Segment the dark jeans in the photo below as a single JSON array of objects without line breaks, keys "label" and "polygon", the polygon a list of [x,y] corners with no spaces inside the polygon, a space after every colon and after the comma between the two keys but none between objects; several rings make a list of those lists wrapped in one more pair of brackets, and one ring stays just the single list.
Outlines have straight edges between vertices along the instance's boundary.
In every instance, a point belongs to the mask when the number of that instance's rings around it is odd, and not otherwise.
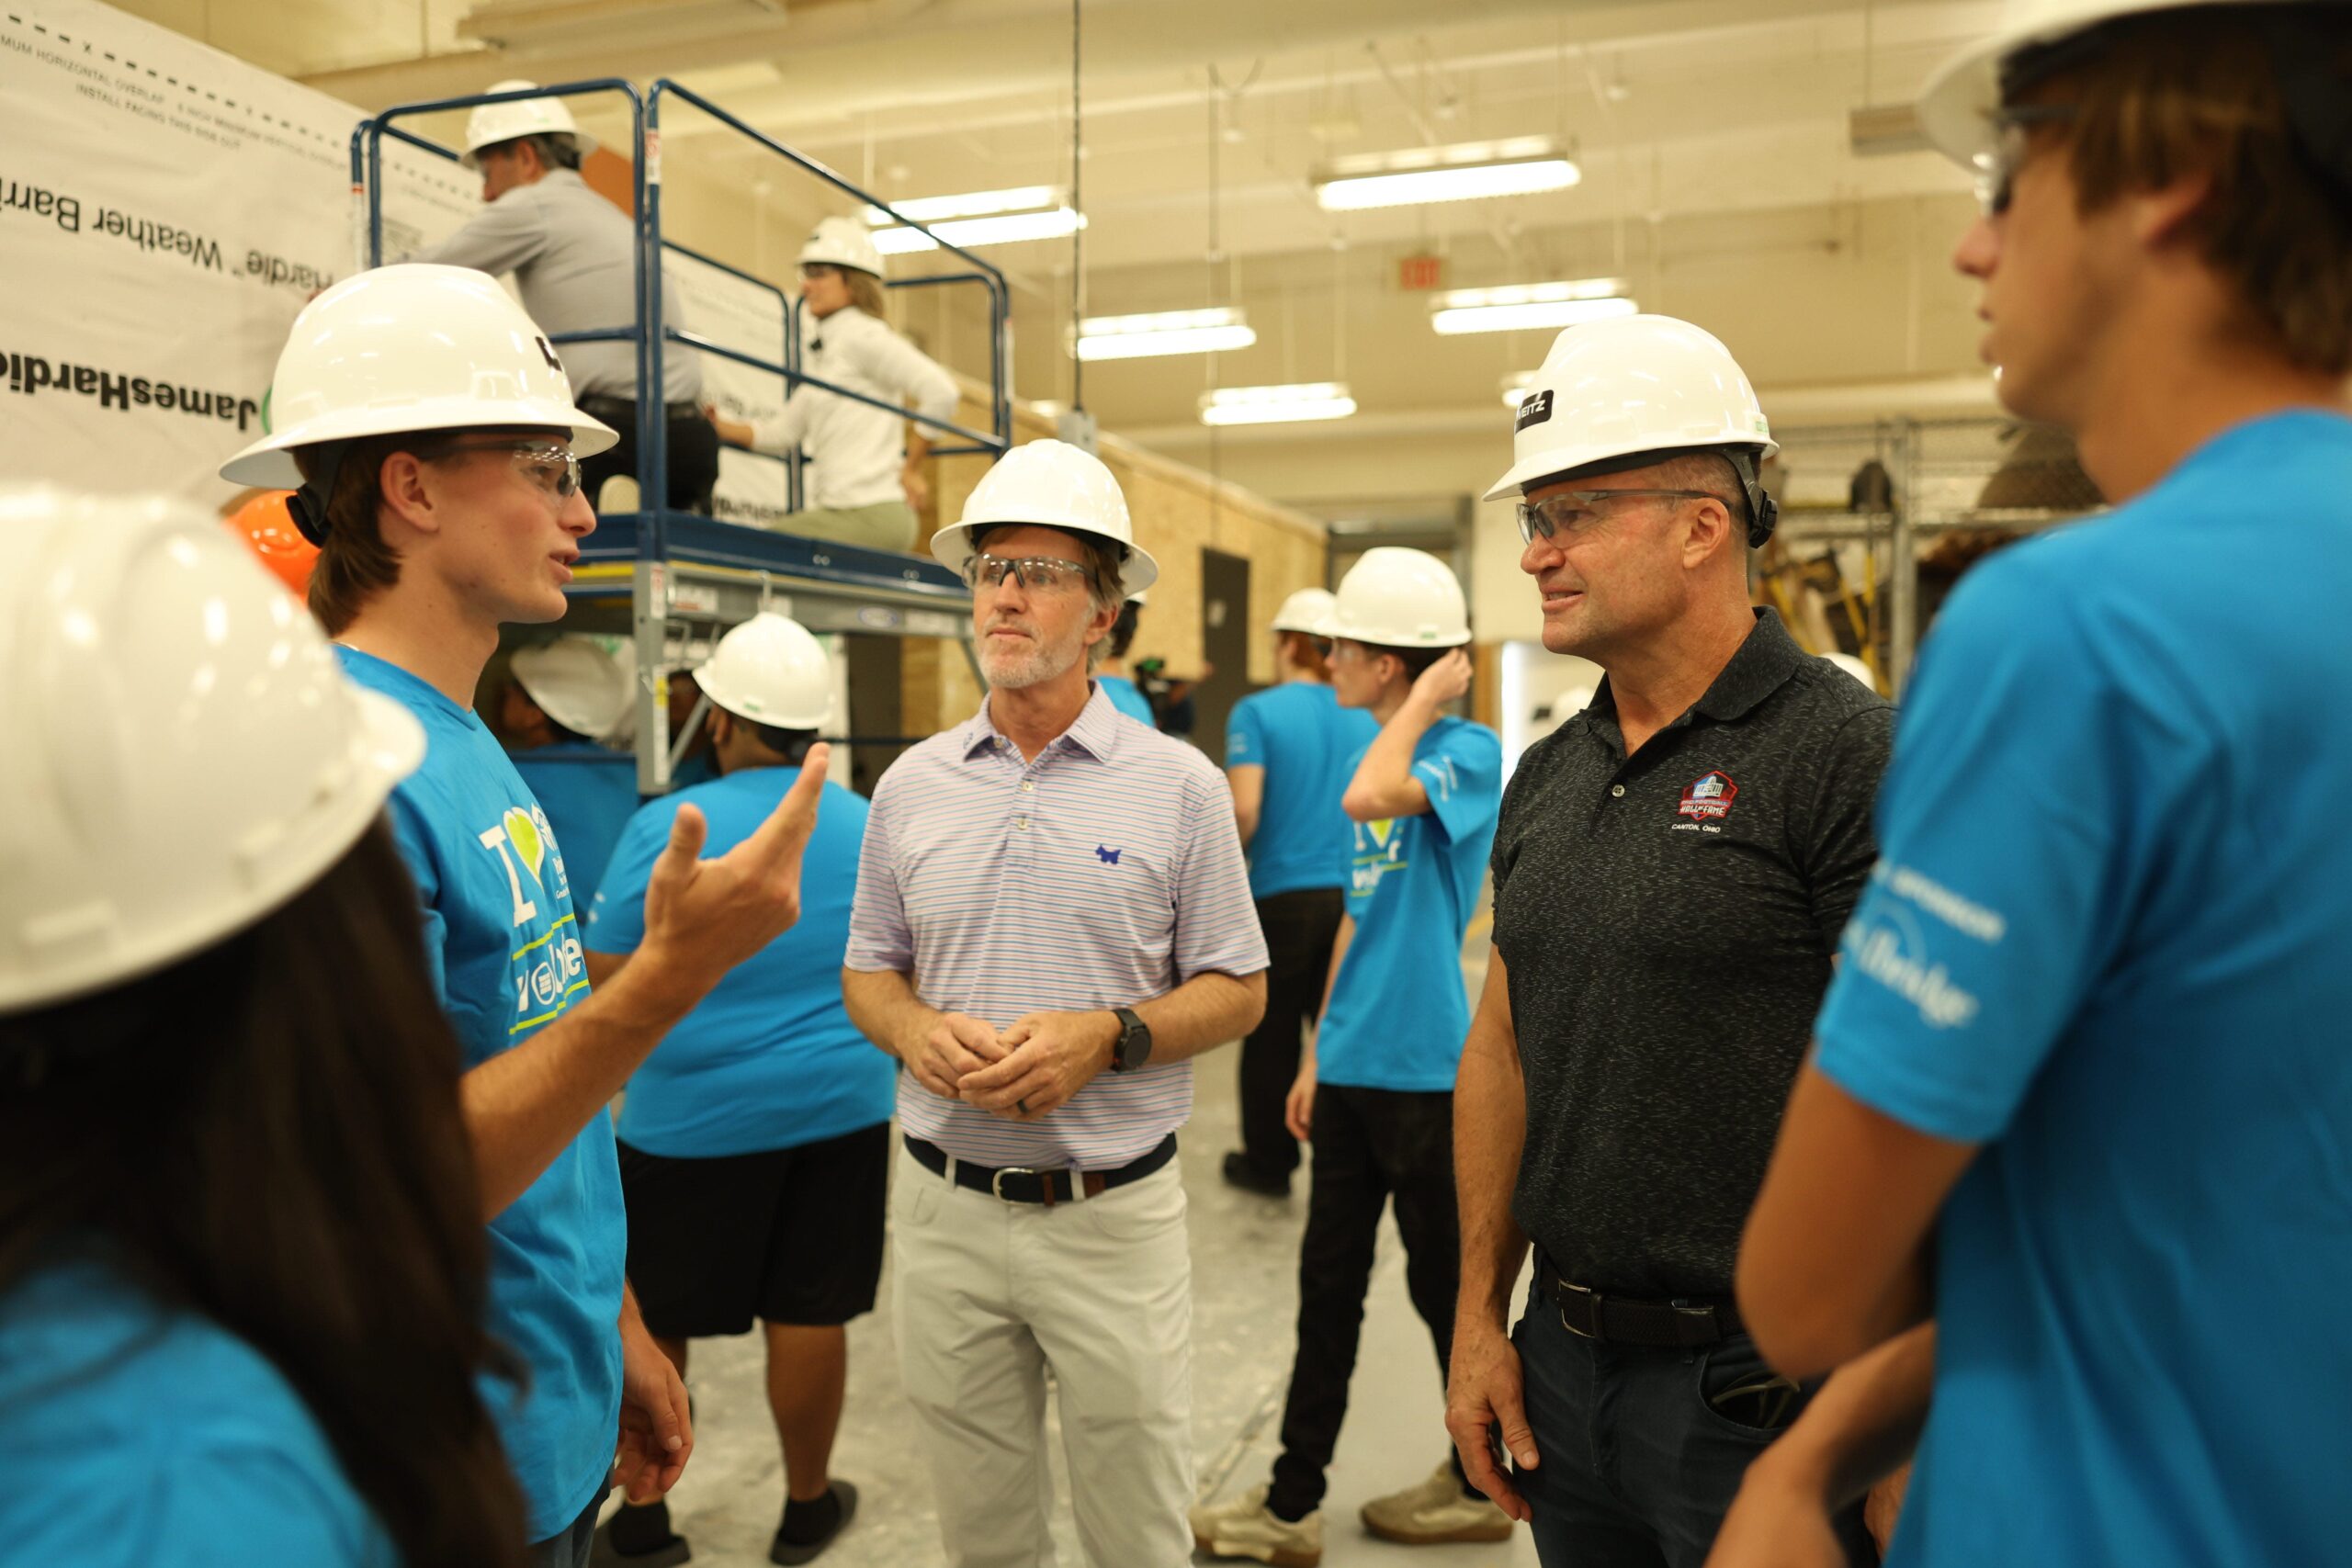
[{"label": "dark jeans", "polygon": [[589,1562],[597,1520],[606,1492],[600,1490],[575,1522],[561,1533],[529,1546],[525,1553],[529,1568],[585,1568]]},{"label": "dark jeans", "polygon": [[1300,1163],[1299,1146],[1285,1127],[1284,1105],[1299,1067],[1304,1031],[1321,1009],[1331,955],[1344,905],[1340,888],[1283,892],[1257,901],[1257,912],[1268,948],[1267,1004],[1261,1021],[1243,1042],[1239,1058],[1239,1100],[1243,1153],[1251,1168],[1269,1179],[1286,1179]]},{"label": "dark jeans", "polygon": [[1324,1084],[1317,1092],[1313,1125],[1310,1201],[1300,1261],[1297,1344],[1269,1502],[1278,1514],[1295,1518],[1317,1506],[1345,1413],[1382,1212],[1392,1195],[1406,1254],[1408,1289],[1416,1310],[1430,1329],[1442,1377],[1448,1362],[1459,1276],[1458,1223],[1453,1163],[1452,1092],[1404,1092]]},{"label": "dark jeans", "polygon": [[[672,417],[667,422],[667,508],[710,514],[718,470],[719,441],[715,428],[698,411],[691,417]],[[596,507],[605,479],[621,474],[634,479],[638,472],[636,404],[593,395],[580,400],[582,409],[610,425],[620,434],[616,446],[581,461],[582,486],[593,507]],[[640,507],[650,504],[650,497],[640,499]]]},{"label": "dark jeans", "polygon": [[[1632,1347],[1586,1338],[1565,1328],[1555,1305],[1535,1294],[1512,1337],[1522,1361],[1526,1410],[1542,1461],[1535,1470],[1515,1472],[1514,1482],[1532,1505],[1533,1538],[1545,1568],[1701,1568],[1748,1465],[1797,1415],[1804,1400],[1796,1398],[1770,1430],[1744,1425],[1710,1404],[1710,1397],[1771,1374],[1746,1335],[1691,1350]],[[1879,1561],[1856,1508],[1838,1521],[1850,1564],[1870,1565]]]}]

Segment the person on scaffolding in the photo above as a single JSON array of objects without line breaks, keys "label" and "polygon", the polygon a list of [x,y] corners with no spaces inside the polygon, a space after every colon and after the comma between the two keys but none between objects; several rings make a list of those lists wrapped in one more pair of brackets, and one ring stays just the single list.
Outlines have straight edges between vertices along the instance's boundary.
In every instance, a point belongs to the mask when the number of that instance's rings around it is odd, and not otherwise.
[{"label": "person on scaffolding", "polygon": [[[707,411],[718,435],[732,444],[780,456],[800,446],[808,459],[808,506],[786,514],[775,527],[785,533],[902,552],[920,543],[919,515],[930,500],[923,470],[931,442],[894,410],[854,400],[820,387],[806,384],[793,390],[781,415],[755,422],[735,421]],[[917,413],[931,420],[950,421],[956,411],[960,389],[952,376],[888,325],[884,316],[883,258],[863,222],[854,217],[833,216],[820,221],[800,252],[805,373],[818,380],[896,405],[912,401]]]},{"label": "person on scaffolding", "polygon": [[[399,258],[514,275],[526,312],[549,339],[573,333],[633,329],[638,321],[635,227],[628,214],[586,185],[580,169],[597,143],[579,130],[560,98],[543,97],[477,106],[469,119],[462,164],[481,174],[484,209],[444,241]],[[619,434],[617,446],[580,461],[582,488],[598,512],[636,511],[639,501],[603,495],[606,479],[639,473],[636,344],[618,340],[556,344],[580,408]],[[702,375],[698,355],[673,345],[664,355],[662,376],[667,439],[666,496],[669,508],[709,514],[718,474],[718,440],[701,415]],[[667,328],[686,326],[675,288],[665,274],[662,286],[662,320]],[[492,93],[527,90],[537,84],[514,79],[493,85]]]}]

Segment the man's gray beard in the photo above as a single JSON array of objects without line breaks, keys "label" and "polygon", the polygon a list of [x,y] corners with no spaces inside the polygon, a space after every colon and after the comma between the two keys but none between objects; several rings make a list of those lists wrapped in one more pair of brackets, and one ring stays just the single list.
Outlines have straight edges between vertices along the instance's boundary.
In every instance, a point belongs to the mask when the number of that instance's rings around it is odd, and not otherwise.
[{"label": "man's gray beard", "polygon": [[981,663],[990,689],[1018,690],[1046,682],[1063,674],[1084,656],[1083,639],[1075,639],[1066,648],[1054,648],[1038,642],[1018,657],[1007,660],[1001,650],[984,651]]}]

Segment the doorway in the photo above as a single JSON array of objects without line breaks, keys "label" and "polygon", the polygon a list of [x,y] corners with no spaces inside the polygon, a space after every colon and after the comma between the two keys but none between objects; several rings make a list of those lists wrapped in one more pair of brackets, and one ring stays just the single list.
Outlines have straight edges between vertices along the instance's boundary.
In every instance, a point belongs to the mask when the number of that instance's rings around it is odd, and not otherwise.
[{"label": "doorway", "polygon": [[1246,558],[1204,547],[1202,552],[1202,647],[1204,662],[1211,671],[1196,691],[1194,698],[1196,719],[1193,739],[1213,761],[1224,766],[1226,727],[1232,707],[1250,691],[1248,670],[1250,635],[1250,562]]}]

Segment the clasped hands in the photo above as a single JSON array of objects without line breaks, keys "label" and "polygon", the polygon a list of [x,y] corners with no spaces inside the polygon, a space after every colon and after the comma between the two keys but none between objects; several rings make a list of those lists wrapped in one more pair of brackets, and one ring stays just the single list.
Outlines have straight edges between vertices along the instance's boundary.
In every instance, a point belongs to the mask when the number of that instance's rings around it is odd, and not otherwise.
[{"label": "clasped hands", "polygon": [[1109,1010],[1035,1012],[1024,1015],[1001,1032],[983,1020],[958,1013],[943,1013],[903,1059],[921,1087],[942,1098],[959,1100],[1011,1121],[1035,1122],[1065,1103],[1110,1064],[1121,1029],[1117,1016]]}]

